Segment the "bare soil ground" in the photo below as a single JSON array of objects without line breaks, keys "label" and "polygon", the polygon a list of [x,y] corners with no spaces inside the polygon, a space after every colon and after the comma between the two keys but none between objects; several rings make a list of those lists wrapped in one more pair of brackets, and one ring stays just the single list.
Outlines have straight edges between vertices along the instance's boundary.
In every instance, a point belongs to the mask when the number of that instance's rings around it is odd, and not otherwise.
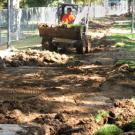
[{"label": "bare soil ground", "polygon": [[24,128],[28,131],[24,133],[18,132],[18,134],[23,135],[35,135],[33,134],[42,135],[92,135],[98,127],[104,123],[97,123],[94,118],[95,115],[98,110],[105,110],[110,111],[121,116],[120,120],[115,121],[116,124],[120,126],[130,121],[135,114],[135,107],[134,103],[130,100],[123,100],[116,103],[116,99],[130,98],[135,96],[135,76],[134,72],[130,72],[114,65],[117,60],[120,59],[127,58],[125,59],[135,58],[135,53],[129,52],[125,52],[122,50],[110,47],[110,43],[108,41],[104,41],[101,46],[96,47],[98,48],[93,49],[91,53],[84,55],[73,55],[74,59],[68,63],[63,65],[53,64],[49,65],[45,64],[43,67],[35,65],[30,66],[8,67],[0,70],[0,123],[20,124],[25,125],[29,125],[29,128]]}]

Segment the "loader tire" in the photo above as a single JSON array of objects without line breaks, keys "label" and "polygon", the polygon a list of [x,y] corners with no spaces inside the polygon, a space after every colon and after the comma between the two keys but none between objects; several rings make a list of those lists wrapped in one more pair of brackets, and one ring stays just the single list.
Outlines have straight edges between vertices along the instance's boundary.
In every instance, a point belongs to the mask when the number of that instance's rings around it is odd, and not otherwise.
[{"label": "loader tire", "polygon": [[89,53],[91,49],[91,37],[89,36],[90,37],[86,37],[86,46],[85,53]]},{"label": "loader tire", "polygon": [[52,40],[51,38],[43,38],[42,41],[42,50],[56,51],[57,51],[57,47],[53,45]]},{"label": "loader tire", "polygon": [[42,50],[49,50],[49,41],[47,39],[43,38],[42,39]]},{"label": "loader tire", "polygon": [[76,52],[79,54],[84,54],[85,52],[85,47],[84,47],[82,42],[79,42],[76,48]]}]

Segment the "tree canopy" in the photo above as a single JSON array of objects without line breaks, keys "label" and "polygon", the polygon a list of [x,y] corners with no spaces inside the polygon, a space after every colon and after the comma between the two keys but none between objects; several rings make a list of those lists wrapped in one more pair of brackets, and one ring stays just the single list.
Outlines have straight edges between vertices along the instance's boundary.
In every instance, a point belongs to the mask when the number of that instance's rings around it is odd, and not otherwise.
[{"label": "tree canopy", "polygon": [[0,9],[1,9],[7,6],[7,0],[0,0]]},{"label": "tree canopy", "polygon": [[[58,0],[20,0],[20,7],[41,7],[51,5],[56,5],[58,2]],[[9,0],[0,0],[0,9],[5,8],[7,8],[7,1]]]},{"label": "tree canopy", "polygon": [[22,7],[41,7],[50,5],[54,5],[58,3],[58,0],[21,0],[20,5]]},{"label": "tree canopy", "polygon": [[[20,7],[39,7],[48,6],[52,6],[57,5],[57,4],[59,0],[20,0]],[[104,3],[102,2],[106,0],[75,0],[73,1],[77,4],[81,4],[79,3],[84,4],[88,4],[89,2],[92,3],[101,3],[99,4]],[[6,8],[7,6],[7,1],[9,0],[0,0],[0,10],[2,8]],[[133,0],[128,0],[129,4],[130,5],[131,5],[131,1]],[[71,0],[67,0],[65,1],[69,1]]]}]

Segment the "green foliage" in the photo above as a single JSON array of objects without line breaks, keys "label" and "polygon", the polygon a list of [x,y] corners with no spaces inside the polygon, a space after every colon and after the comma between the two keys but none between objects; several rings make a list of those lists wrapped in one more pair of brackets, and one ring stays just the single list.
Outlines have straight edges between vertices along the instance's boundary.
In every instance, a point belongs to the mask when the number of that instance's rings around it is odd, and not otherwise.
[{"label": "green foliage", "polygon": [[21,8],[28,7],[27,0],[21,0],[20,2],[20,6]]},{"label": "green foliage", "polygon": [[[57,6],[57,5],[59,1],[60,0],[21,0],[20,2],[20,6],[21,8],[28,7],[36,7],[51,6]],[[7,8],[7,0],[0,0],[0,9],[5,8]],[[80,4],[78,3],[87,4],[89,3],[89,0],[74,0],[75,3]],[[103,0],[90,0],[90,3],[94,3],[99,4],[103,3]]]},{"label": "green foliage", "polygon": [[[51,6],[56,6],[58,4],[58,0],[21,0],[20,2],[20,6],[21,8],[28,7],[36,7]],[[5,8],[7,8],[7,0],[0,0],[0,9]]]},{"label": "green foliage", "polygon": [[96,135],[118,135],[124,131],[115,125],[113,124],[106,124],[103,126],[98,130],[97,131],[95,134]]},{"label": "green foliage", "polygon": [[79,24],[69,24],[70,27],[81,27],[83,25]]},{"label": "green foliage", "polygon": [[108,116],[109,116],[109,113],[106,111],[103,110],[99,111],[95,117],[97,123],[98,122],[99,122]]},{"label": "green foliage", "polygon": [[67,26],[68,28],[72,28],[76,29],[81,28],[84,26],[80,24],[68,24]]},{"label": "green foliage", "polygon": [[135,117],[130,123],[126,124],[123,126],[123,130],[126,132],[130,131],[135,130]]},{"label": "green foliage", "polygon": [[90,3],[91,5],[92,3],[99,4],[103,4],[104,0],[74,0],[75,3],[80,4],[85,4],[83,5],[88,4]]},{"label": "green foliage", "polygon": [[50,5],[56,5],[58,2],[58,0],[22,0],[24,1],[24,5],[23,6],[27,5],[29,7],[37,7],[50,6],[48,5],[52,6]]},{"label": "green foliage", "polygon": [[8,7],[7,6],[7,0],[0,0],[0,9]]},{"label": "green foliage", "polygon": [[77,24],[64,24],[56,26],[59,28],[65,28],[77,30],[79,29],[79,31],[82,27],[83,29],[83,25]]},{"label": "green foliage", "polygon": [[[30,7],[35,7],[50,6],[57,6],[57,5],[59,1],[60,0],[21,0],[26,2],[22,2],[25,3],[21,5],[25,6],[26,6],[26,5]],[[75,3],[80,4],[78,3],[88,4],[89,2],[89,0],[74,0]],[[90,0],[90,3],[102,4],[103,2],[103,0]]]}]

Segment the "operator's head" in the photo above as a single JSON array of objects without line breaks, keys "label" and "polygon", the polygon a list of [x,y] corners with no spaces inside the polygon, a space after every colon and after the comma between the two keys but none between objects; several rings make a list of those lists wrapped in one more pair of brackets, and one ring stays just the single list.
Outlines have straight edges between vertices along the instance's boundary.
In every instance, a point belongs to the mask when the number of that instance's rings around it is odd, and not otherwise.
[{"label": "operator's head", "polygon": [[72,8],[67,8],[67,13],[71,13],[72,12]]}]

